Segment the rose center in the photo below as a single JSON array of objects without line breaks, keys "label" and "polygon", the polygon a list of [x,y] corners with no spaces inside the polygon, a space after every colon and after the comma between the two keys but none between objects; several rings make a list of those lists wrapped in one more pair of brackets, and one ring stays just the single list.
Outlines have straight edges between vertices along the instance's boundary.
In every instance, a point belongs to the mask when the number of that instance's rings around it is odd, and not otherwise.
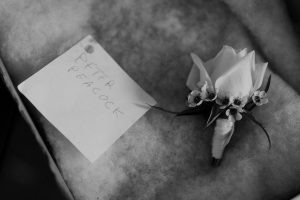
[{"label": "rose center", "polygon": [[200,102],[201,100],[202,99],[198,96],[197,95],[194,99],[194,103],[196,103],[196,104]]}]

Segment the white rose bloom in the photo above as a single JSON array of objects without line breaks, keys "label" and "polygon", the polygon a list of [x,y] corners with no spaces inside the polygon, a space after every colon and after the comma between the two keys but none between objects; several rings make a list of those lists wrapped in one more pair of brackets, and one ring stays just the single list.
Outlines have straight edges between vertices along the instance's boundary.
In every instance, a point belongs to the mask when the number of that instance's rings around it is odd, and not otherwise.
[{"label": "white rose bloom", "polygon": [[220,52],[212,59],[204,63],[202,61],[198,56],[192,53],[191,56],[194,63],[187,80],[187,86],[192,90],[198,90],[207,82],[207,91],[214,92],[217,96],[216,102],[222,110],[230,105],[230,109],[226,110],[227,119],[217,119],[212,142],[212,156],[214,160],[220,161],[224,150],[230,139],[233,133],[235,121],[240,120],[242,117],[243,108],[253,94],[253,100],[257,105],[265,103],[267,101],[264,93],[255,92],[261,86],[268,63],[255,63],[255,55],[254,51],[247,53],[247,48],[237,53],[232,47],[224,46]]},{"label": "white rose bloom", "polygon": [[220,52],[212,59],[204,63],[202,61],[198,56],[192,53],[191,56],[194,63],[187,80],[187,86],[192,90],[198,89],[207,82],[208,86],[208,90],[213,91],[217,94],[219,100],[216,102],[219,102],[226,98],[231,101],[234,101],[234,99],[247,99],[261,86],[263,79],[268,63],[259,63],[255,64],[255,55],[254,51],[247,53],[247,48],[237,53],[231,46],[224,46]]}]

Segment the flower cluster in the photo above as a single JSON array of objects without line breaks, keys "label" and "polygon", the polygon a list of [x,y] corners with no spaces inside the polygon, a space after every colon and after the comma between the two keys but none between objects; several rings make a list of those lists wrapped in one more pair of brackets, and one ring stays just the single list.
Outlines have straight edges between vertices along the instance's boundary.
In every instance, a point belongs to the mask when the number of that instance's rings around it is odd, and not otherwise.
[{"label": "flower cluster", "polygon": [[210,102],[216,100],[217,96],[215,92],[211,90],[208,90],[207,86],[207,82],[205,82],[205,83],[198,91],[197,89],[192,91],[191,92],[188,96],[188,106],[191,107],[195,107],[201,105],[203,101],[208,101]]},{"label": "flower cluster", "polygon": [[241,120],[244,115],[251,120],[263,130],[267,137],[270,149],[271,145],[271,140],[267,131],[264,127],[250,112],[255,106],[259,106],[268,103],[267,92],[269,88],[271,79],[271,74],[269,77],[265,87],[261,89],[264,76],[268,63],[255,63],[255,55],[254,50],[248,53],[246,49],[238,52],[229,46],[224,46],[220,52],[212,59],[205,63],[196,55],[192,53],[193,66],[189,74],[186,84],[191,91],[187,98],[187,103],[190,108],[184,110],[180,112],[170,111],[160,107],[152,106],[156,109],[181,116],[192,115],[201,115],[206,108],[211,106],[211,111],[206,126],[207,128],[216,121],[212,141],[212,165],[219,165],[222,158],[225,147],[229,142],[235,130],[235,122]]},{"label": "flower cluster", "polygon": [[218,53],[216,57],[208,61],[204,64],[198,56],[192,53],[191,56],[194,64],[187,81],[187,85],[191,90],[187,102],[189,107],[195,107],[200,106],[204,101],[215,103],[219,108],[224,110],[227,117],[232,119],[234,121],[242,120],[242,113],[247,111],[247,108],[254,106],[260,106],[267,103],[268,101],[267,95],[265,91],[259,89],[262,84],[264,75],[267,67],[267,63],[263,63],[255,64],[255,55],[254,51],[247,53],[247,48],[237,53],[232,47],[224,46],[222,50]]}]

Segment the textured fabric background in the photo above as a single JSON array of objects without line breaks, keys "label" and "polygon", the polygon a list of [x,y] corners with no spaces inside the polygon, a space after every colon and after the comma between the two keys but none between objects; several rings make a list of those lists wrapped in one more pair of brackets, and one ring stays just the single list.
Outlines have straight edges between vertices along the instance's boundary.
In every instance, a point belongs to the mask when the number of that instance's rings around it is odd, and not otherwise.
[{"label": "textured fabric background", "polygon": [[206,133],[201,131],[205,122],[204,117],[184,117],[175,119],[171,115],[154,110],[150,111],[133,126],[103,155],[91,165],[74,146],[28,103],[32,113],[40,128],[43,136],[60,169],[63,176],[75,199],[247,199],[279,199],[293,197],[300,189],[300,161],[299,154],[300,134],[300,98],[295,91],[300,91],[299,82],[299,46],[280,1],[219,0],[98,0],[42,0],[1,0],[0,5],[0,33],[1,55],[16,84],[21,82],[61,54],[86,34],[92,34],[96,39],[124,69],[127,73],[158,101],[161,106],[176,110],[184,108],[187,91],[185,82],[192,63],[188,53],[195,52],[204,60],[211,58],[226,44],[241,50],[244,46],[257,51],[257,59],[269,61],[269,67],[281,77],[274,74],[270,92],[270,104],[254,111],[257,117],[269,131],[273,144],[272,150],[268,151],[267,141],[261,130],[249,121],[245,120],[239,123],[231,142],[227,149],[223,164],[218,168],[211,168],[210,163],[210,144],[212,129],[208,129]]}]

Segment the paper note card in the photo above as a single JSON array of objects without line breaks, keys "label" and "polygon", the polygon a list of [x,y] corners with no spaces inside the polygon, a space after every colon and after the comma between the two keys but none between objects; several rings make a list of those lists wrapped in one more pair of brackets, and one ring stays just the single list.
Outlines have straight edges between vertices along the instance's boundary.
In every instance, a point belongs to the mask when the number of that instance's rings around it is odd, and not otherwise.
[{"label": "paper note card", "polygon": [[138,105],[152,105],[156,104],[155,100],[130,78],[110,56],[90,35],[83,39],[83,40],[19,85],[18,88],[31,103],[63,134],[92,162],[94,161],[105,151],[131,126],[150,108]]}]

